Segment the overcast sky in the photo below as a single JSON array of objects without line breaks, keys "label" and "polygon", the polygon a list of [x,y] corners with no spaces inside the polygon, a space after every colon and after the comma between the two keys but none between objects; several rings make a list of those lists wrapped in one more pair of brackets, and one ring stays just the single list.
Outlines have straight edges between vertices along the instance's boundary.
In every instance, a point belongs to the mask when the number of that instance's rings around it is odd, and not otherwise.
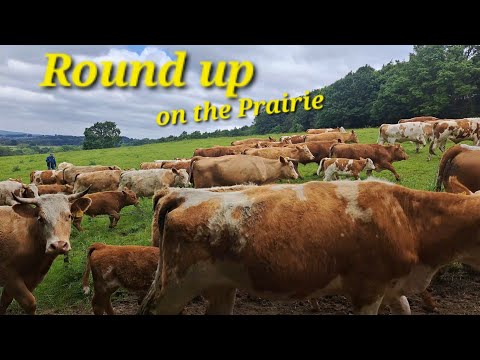
[{"label": "overcast sky", "polygon": [[[246,97],[256,100],[281,99],[286,91],[291,97],[302,95],[307,90],[312,90],[328,85],[367,63],[378,70],[384,64],[396,60],[406,60],[414,46],[382,45],[359,46],[257,45],[238,46],[234,45],[142,45],[106,46],[51,45],[47,46],[0,46],[0,130],[16,131],[43,134],[83,135],[84,129],[100,121],[115,121],[121,130],[122,135],[135,138],[155,138],[179,134],[183,131],[213,131],[219,128],[228,129],[252,124],[253,116],[238,120],[238,99],[226,99],[225,89],[214,88],[206,89],[199,85],[200,61],[251,61],[255,67],[255,79],[250,86],[238,90],[239,98]],[[167,61],[176,58],[174,52],[186,50],[188,61],[184,76],[186,87],[181,89],[156,87],[152,89],[142,86],[124,89],[107,89],[97,86],[87,89],[43,88],[38,85],[43,81],[47,60],[44,53],[66,53],[78,62],[87,59],[97,62],[107,60],[117,61],[148,60],[156,62],[159,68]],[[193,108],[207,100],[219,106],[228,103],[233,106],[231,119],[199,124],[193,121]],[[156,125],[156,116],[162,110],[186,109],[188,124],[162,127]]]}]

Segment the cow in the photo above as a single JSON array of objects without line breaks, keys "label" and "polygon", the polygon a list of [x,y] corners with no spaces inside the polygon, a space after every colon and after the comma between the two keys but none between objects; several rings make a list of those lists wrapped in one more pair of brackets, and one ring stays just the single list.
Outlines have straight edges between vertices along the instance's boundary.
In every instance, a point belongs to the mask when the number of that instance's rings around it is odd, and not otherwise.
[{"label": "cow", "polygon": [[433,126],[431,123],[423,122],[407,122],[409,123],[395,124],[382,124],[379,129],[378,144],[382,145],[386,143],[393,144],[396,142],[401,143],[408,141],[410,141],[416,144],[416,153],[419,153],[420,144],[423,148],[427,143],[427,141],[431,141],[433,137]]},{"label": "cow", "polygon": [[322,134],[318,134],[308,135],[306,137],[306,142],[315,141],[331,141],[335,140],[340,139],[345,143],[358,143],[358,137],[354,130],[350,131],[352,132],[345,133],[335,132],[330,132]]},{"label": "cow", "polygon": [[[342,142],[340,138],[336,140],[330,141],[313,141],[306,143],[305,144],[310,151],[314,157],[313,163],[314,162],[318,164],[319,164],[322,159],[329,156],[329,152],[332,145]],[[297,145],[288,145],[286,146],[291,148]]]},{"label": "cow", "polygon": [[186,160],[180,161],[166,161],[162,163],[162,169],[172,169],[174,168],[178,170],[183,169],[187,171],[188,174],[190,171],[190,159]]},{"label": "cow", "polygon": [[129,189],[136,193],[137,197],[151,197],[156,190],[160,189],[165,185],[175,187],[185,187],[189,186],[189,174],[183,169],[178,170],[174,168],[172,169],[156,169],[146,170],[126,171],[121,174],[118,190],[123,191],[121,190]]},{"label": "cow", "polygon": [[39,185],[62,184],[63,180],[63,171],[47,170],[40,171],[36,170],[37,171],[32,171],[30,174],[30,183],[38,185]]},{"label": "cow", "polygon": [[250,183],[259,185],[271,183],[281,179],[298,179],[299,176],[292,161],[282,156],[280,156],[277,160],[254,156],[246,155],[229,155],[217,158],[207,158],[195,157],[191,159],[190,181],[195,188],[206,188],[222,186],[230,186]]},{"label": "cow", "polygon": [[12,181],[9,180],[5,181],[0,181],[0,206],[11,206],[17,203],[14,199],[13,195],[24,198],[33,198],[39,196],[37,186],[33,184],[28,185],[20,183],[17,181]]},{"label": "cow", "polygon": [[258,148],[277,147],[283,147],[287,145],[293,143],[289,140],[287,140],[283,142],[258,142],[255,146],[251,146],[251,148]]},{"label": "cow", "polygon": [[140,169],[142,170],[157,169],[161,169],[162,167],[163,161],[156,161],[154,162],[142,162],[140,165]]},{"label": "cow", "polygon": [[475,145],[479,145],[480,125],[478,122],[465,119],[450,120],[446,120],[438,121],[433,124],[433,140],[430,144],[428,161],[431,161],[432,155],[436,155],[435,150],[438,146],[443,153],[448,139],[456,143],[466,140],[472,140]]},{"label": "cow", "polygon": [[240,140],[234,141],[230,144],[233,146],[251,144],[255,144],[259,142],[266,141],[272,142],[276,142],[277,141],[273,138],[269,136],[268,139],[256,138],[251,138]]},{"label": "cow", "polygon": [[431,116],[422,116],[418,117],[415,117],[407,119],[400,119],[398,122],[398,124],[414,122],[430,122],[434,121],[439,120],[438,118]]},{"label": "cow", "polygon": [[108,228],[114,228],[119,222],[121,209],[130,205],[139,206],[139,202],[135,193],[128,189],[121,191],[106,191],[87,195],[84,197],[92,200],[90,207],[86,211],[74,213],[73,225],[80,231],[84,231],[84,229],[80,226],[84,215],[87,215],[91,217],[95,217],[99,215],[109,215],[110,224]]},{"label": "cow", "polygon": [[115,313],[111,303],[111,297],[120,287],[139,295],[139,305],[151,286],[158,264],[159,258],[159,247],[129,245],[117,246],[108,245],[100,243],[94,243],[87,250],[86,267],[83,276],[83,291],[86,296],[90,292],[89,281],[89,275],[91,270],[93,281],[94,293],[91,301],[93,311],[95,315],[114,315]]},{"label": "cow", "polygon": [[83,173],[78,174],[75,179],[74,184],[74,192],[80,192],[90,186],[90,193],[93,193],[105,191],[114,191],[118,189],[120,182],[120,177],[122,173],[122,170],[101,170],[103,171],[98,171]]},{"label": "cow", "polygon": [[67,254],[71,248],[70,239],[72,213],[87,210],[92,200],[82,197],[88,192],[88,188],[85,192],[70,195],[58,194],[49,194],[33,198],[22,198],[12,195],[17,203],[11,207],[0,207],[0,265],[0,286],[4,288],[0,301],[0,314],[4,314],[14,298],[27,314],[35,314],[36,308],[36,299],[32,293],[38,284],[43,280],[55,258],[61,254]]},{"label": "cow", "polygon": [[305,164],[312,162],[316,159],[305,144],[302,145],[296,145],[293,147],[269,148],[253,149],[247,149],[242,153],[246,155],[257,156],[269,159],[277,159],[281,156],[288,158],[295,159],[300,163]]},{"label": "cow", "polygon": [[[407,160],[408,156],[400,144],[390,145],[368,144],[335,144],[331,147],[329,157],[347,158],[351,159],[370,158],[373,162],[375,166],[375,171],[379,172],[383,170],[388,170],[393,173],[397,181],[400,181],[400,177],[391,163],[397,161]],[[370,176],[372,171],[367,171],[367,176]]]},{"label": "cow", "polygon": [[[215,146],[211,148],[198,148],[194,151],[193,156],[212,157],[218,157],[228,155],[236,155],[240,154],[245,150],[251,148],[252,144],[248,145],[225,146]],[[257,143],[253,144],[256,145]]]},{"label": "cow", "polygon": [[323,158],[320,163],[317,172],[317,177],[324,171],[324,181],[330,181],[334,179],[338,180],[338,175],[352,176],[358,181],[360,172],[365,171],[374,170],[375,166],[373,162],[370,158],[365,159],[361,158],[358,160],[343,158]]},{"label": "cow", "polygon": [[480,270],[480,210],[480,195],[462,195],[415,190],[384,181],[367,180],[363,181],[313,182],[292,185],[286,184],[266,185],[233,192],[216,193],[197,189],[167,189],[157,205],[160,209],[156,218],[160,231],[160,259],[154,281],[140,308],[139,314],[178,314],[190,300],[207,290],[215,305],[209,311],[219,314],[232,314],[236,289],[242,289],[253,295],[274,300],[301,300],[336,294],[346,296],[351,302],[354,314],[377,314],[380,305],[388,305],[392,313],[411,314],[407,297],[425,291],[436,271],[457,260]]},{"label": "cow", "polygon": [[69,185],[65,185],[54,184],[50,185],[37,185],[39,197],[40,196],[47,194],[54,194],[58,193],[71,194],[73,193],[73,186]]},{"label": "cow", "polygon": [[346,130],[342,127],[338,127],[336,128],[332,128],[314,129],[309,129],[305,132],[308,134],[321,134],[331,132],[339,132],[346,133]]},{"label": "cow", "polygon": [[117,166],[106,166],[96,165],[94,166],[71,166],[64,169],[59,172],[61,179],[61,184],[68,184],[73,185],[74,182],[77,175],[82,173],[87,173],[96,171],[111,170],[122,170]]},{"label": "cow", "polygon": [[65,162],[63,162],[59,164],[57,169],[60,170],[66,169],[68,167],[75,166],[71,163]]},{"label": "cow", "polygon": [[464,144],[457,144],[446,151],[443,155],[439,165],[436,181],[435,191],[441,191],[442,184],[443,184],[447,192],[451,192],[448,184],[449,177],[455,176],[465,186],[471,191],[474,192],[480,190],[480,146],[471,146]]},{"label": "cow", "polygon": [[305,143],[305,141],[306,135],[293,135],[291,136],[284,136],[280,137],[280,142],[287,144],[294,144]]}]

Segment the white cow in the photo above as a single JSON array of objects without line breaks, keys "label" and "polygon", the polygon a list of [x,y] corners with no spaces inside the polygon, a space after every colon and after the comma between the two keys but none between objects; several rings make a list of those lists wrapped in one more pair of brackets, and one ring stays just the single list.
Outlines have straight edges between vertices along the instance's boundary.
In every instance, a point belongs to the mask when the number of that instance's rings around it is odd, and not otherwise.
[{"label": "white cow", "polygon": [[384,124],[380,126],[379,131],[378,144],[384,145],[384,143],[393,144],[396,142],[401,143],[410,141],[416,144],[416,152],[419,152],[420,145],[425,146],[427,142],[432,140],[433,136],[433,124],[425,122],[406,122],[408,123],[394,124]]},{"label": "white cow", "polygon": [[119,189],[121,191],[127,188],[135,192],[138,197],[151,197],[158,190],[165,186],[174,187],[186,187],[190,184],[188,180],[189,176],[186,170],[182,169],[181,170],[173,169],[150,169],[148,170],[138,170],[126,171],[121,174]]}]

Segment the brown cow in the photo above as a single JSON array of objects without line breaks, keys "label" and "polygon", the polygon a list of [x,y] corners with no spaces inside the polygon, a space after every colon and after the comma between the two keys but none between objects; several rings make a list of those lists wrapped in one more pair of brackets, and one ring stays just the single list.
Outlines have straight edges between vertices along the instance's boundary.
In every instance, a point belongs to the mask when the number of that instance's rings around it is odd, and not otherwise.
[{"label": "brown cow", "polygon": [[[337,139],[339,140],[327,141],[313,141],[306,143],[305,144],[310,151],[314,157],[313,163],[314,162],[318,164],[319,164],[322,159],[329,156],[330,149],[332,145],[339,143],[342,143],[341,139]],[[288,147],[292,147],[297,145],[288,145]]]},{"label": "brown cow", "polygon": [[297,160],[299,163],[306,164],[314,161],[314,157],[306,145],[294,145],[294,147],[269,148],[253,149],[248,149],[243,152],[246,155],[257,156],[269,159],[277,159],[281,156],[288,158]]},{"label": "brown cow", "polygon": [[43,280],[55,258],[60,254],[66,254],[71,248],[70,242],[71,222],[72,213],[87,210],[92,200],[81,197],[87,193],[88,189],[84,192],[70,195],[58,194],[49,194],[39,197],[26,199],[13,196],[18,203],[11,207],[0,207],[0,261],[0,284],[3,288],[0,304],[0,314],[4,314],[14,298],[27,314],[34,314],[36,309],[36,300],[32,293],[38,284]]},{"label": "brown cow", "polygon": [[72,194],[73,192],[73,186],[69,185],[65,185],[54,184],[50,185],[39,185],[37,186],[39,195],[52,194],[61,193],[68,194]]},{"label": "brown cow", "polygon": [[474,192],[480,190],[480,147],[476,146],[471,146],[464,144],[459,144],[450,148],[444,153],[440,162],[436,182],[436,192],[441,191],[442,182],[446,191],[451,192],[448,181],[449,177],[453,176],[457,177],[459,181],[471,191]]},{"label": "brown cow", "polygon": [[183,169],[187,171],[188,174],[190,171],[190,167],[191,159],[187,159],[189,160],[181,161],[172,161],[170,162],[166,161],[162,163],[162,168],[165,169],[172,169],[174,168],[178,170]]},{"label": "brown cow", "polygon": [[305,143],[305,139],[306,135],[293,135],[289,136],[284,136],[280,137],[280,142],[282,142],[288,144],[294,144]]},{"label": "brown cow", "polygon": [[234,141],[230,144],[233,146],[251,144],[255,144],[259,142],[267,141],[272,142],[276,142],[276,140],[274,138],[270,137],[267,138],[269,139],[255,138],[251,138],[240,140]]},{"label": "brown cow", "polygon": [[251,148],[258,148],[277,147],[283,147],[287,145],[292,143],[292,142],[288,140],[284,142],[259,142],[254,146],[249,147]]},{"label": "brown cow", "polygon": [[229,155],[216,158],[208,158],[194,157],[191,161],[190,180],[195,188],[207,188],[217,186],[230,186],[250,183],[260,185],[274,182],[280,179],[297,179],[299,175],[295,169],[293,162],[281,156],[276,160],[254,156],[244,155]]},{"label": "brown cow", "polygon": [[111,302],[111,297],[120,287],[139,295],[139,305],[151,286],[158,265],[159,257],[159,248],[148,246],[115,246],[98,243],[94,243],[87,250],[86,268],[83,277],[83,288],[84,294],[88,294],[90,290],[89,285],[89,275],[91,270],[93,279],[94,293],[92,300],[92,307],[95,315],[102,315],[105,313],[109,315],[115,315]]},{"label": "brown cow", "polygon": [[308,134],[322,134],[330,132],[340,132],[344,133],[347,131],[342,127],[338,127],[336,128],[332,128],[314,129],[309,129],[305,132]]},{"label": "brown cow", "polygon": [[74,192],[80,192],[90,186],[90,193],[93,193],[105,191],[114,191],[119,188],[120,178],[123,171],[121,170],[105,170],[101,171],[97,171],[78,174],[75,179],[74,186]]},{"label": "brown cow", "polygon": [[352,131],[347,133],[335,132],[330,132],[322,134],[307,135],[306,138],[306,142],[315,141],[331,141],[340,139],[345,143],[358,143],[358,137],[356,133],[355,133],[353,129]]},{"label": "brown cow", "polygon": [[431,116],[422,116],[418,117],[415,117],[407,119],[401,119],[397,122],[400,124],[402,123],[417,122],[429,122],[438,120],[438,118]]},{"label": "brown cow", "polygon": [[81,226],[82,219],[84,214],[93,217],[100,215],[109,215],[110,223],[109,227],[114,228],[117,224],[120,218],[120,213],[122,208],[130,205],[139,206],[139,202],[135,193],[128,189],[121,191],[106,191],[88,195],[84,197],[91,199],[91,204],[87,211],[81,211],[72,214],[74,215],[73,225],[80,231],[85,231]]},{"label": "brown cow", "polygon": [[97,165],[93,166],[71,166],[64,169],[58,172],[61,177],[61,184],[69,184],[73,185],[75,179],[78,174],[88,173],[96,171],[111,170],[122,170],[117,166],[106,166]]},{"label": "brown cow", "polygon": [[415,190],[382,181],[366,181],[313,182],[291,185],[268,185],[227,193],[213,193],[205,190],[183,189],[168,189],[157,205],[160,209],[156,218],[160,231],[160,259],[154,282],[141,307],[139,314],[178,314],[189,301],[208,288],[215,301],[215,313],[232,314],[236,288],[242,289],[254,295],[275,300],[298,300],[315,298],[326,295],[343,295],[350,299],[355,314],[377,314],[380,305],[389,305],[392,313],[411,314],[407,297],[425,291],[437,270],[457,260],[480,269],[480,197]]},{"label": "brown cow", "polygon": [[197,148],[194,152],[194,156],[211,157],[218,157],[228,155],[237,155],[241,154],[245,150],[252,147],[248,145],[238,145],[236,146],[217,146],[210,148]]},{"label": "brown cow", "polygon": [[[391,163],[397,161],[407,160],[408,156],[400,144],[393,145],[365,144],[336,144],[331,147],[330,153],[330,157],[347,158],[351,159],[370,158],[374,163],[375,167],[375,171],[379,172],[383,170],[388,170],[393,173],[397,181],[399,181],[400,177]],[[367,171],[367,175],[370,176],[372,171]]]},{"label": "brown cow", "polygon": [[365,159],[361,158],[358,160],[343,158],[325,158],[321,160],[321,161],[317,170],[317,176],[319,176],[323,171],[325,175],[323,181],[330,181],[334,179],[338,180],[338,175],[345,175],[354,177],[357,181],[359,179],[359,175],[362,171],[367,170],[374,170],[375,168],[373,161],[369,158]]},{"label": "brown cow", "polygon": [[162,168],[163,162],[164,161],[159,161],[157,162],[143,162],[140,164],[140,168],[141,170],[158,169]]},{"label": "brown cow", "polygon": [[32,171],[30,174],[30,183],[35,183],[33,184],[39,185],[44,184],[42,185],[55,184],[62,184],[63,182],[63,172],[61,171],[49,170],[44,170],[42,171]]}]

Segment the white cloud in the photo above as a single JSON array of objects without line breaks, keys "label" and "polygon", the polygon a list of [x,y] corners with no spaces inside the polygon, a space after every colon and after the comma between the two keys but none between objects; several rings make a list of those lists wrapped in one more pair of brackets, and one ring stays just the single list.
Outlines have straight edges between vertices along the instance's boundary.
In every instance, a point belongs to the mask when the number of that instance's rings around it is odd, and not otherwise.
[{"label": "white cloud", "polygon": [[[256,100],[269,100],[282,97],[286,91],[291,97],[301,95],[306,91],[325,86],[366,64],[379,68],[390,61],[407,59],[413,46],[365,46],[253,45],[150,45],[138,52],[127,46],[112,45],[90,46],[64,45],[50,46],[0,46],[0,129],[5,130],[78,135],[82,135],[85,128],[97,121],[116,121],[124,136],[157,138],[183,132],[206,131],[250,125],[253,119],[251,115],[246,119],[237,119],[238,99],[226,99],[224,89],[213,88],[207,89],[200,86],[200,61],[252,61],[256,71],[255,81],[248,87],[238,90],[239,97],[250,97]],[[65,53],[71,55],[76,62],[88,59],[100,65],[100,61],[154,61],[159,67],[170,60],[175,51],[187,51],[188,60],[185,75],[186,87],[181,89],[160,87],[149,89],[144,87],[121,89],[105,89],[98,85],[88,89],[62,88],[47,89],[39,87],[45,73],[46,53]],[[220,105],[229,103],[233,106],[231,120],[211,121],[199,124],[193,122],[193,108],[205,101]],[[158,112],[185,108],[189,122],[187,125],[160,127],[155,122]]]}]

